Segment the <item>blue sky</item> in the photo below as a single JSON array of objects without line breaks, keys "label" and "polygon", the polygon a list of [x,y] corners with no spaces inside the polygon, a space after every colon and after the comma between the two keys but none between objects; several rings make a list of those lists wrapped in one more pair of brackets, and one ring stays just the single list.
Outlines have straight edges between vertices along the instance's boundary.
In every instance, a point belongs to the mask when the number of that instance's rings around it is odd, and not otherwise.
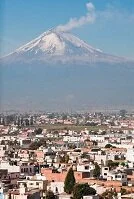
[{"label": "blue sky", "polygon": [[[2,21],[0,29],[1,55],[4,55],[14,50],[27,42],[31,40],[43,32],[49,29],[57,26],[61,24],[65,24],[72,18],[79,18],[87,14],[86,4],[90,1],[84,0],[0,0],[0,17]],[[93,46],[101,49],[105,52],[121,56],[124,56],[134,58],[134,41],[133,37],[134,33],[134,0],[93,0],[89,2],[91,2],[95,8],[94,12],[96,17],[95,21],[91,24],[89,23],[82,25],[77,28],[71,30],[71,32],[78,36],[82,39],[86,41]]]}]

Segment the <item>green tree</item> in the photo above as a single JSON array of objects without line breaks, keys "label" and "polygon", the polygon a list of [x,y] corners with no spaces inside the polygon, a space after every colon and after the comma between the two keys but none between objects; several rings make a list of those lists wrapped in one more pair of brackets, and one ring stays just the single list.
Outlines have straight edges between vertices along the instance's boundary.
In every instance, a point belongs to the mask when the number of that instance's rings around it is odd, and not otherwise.
[{"label": "green tree", "polygon": [[55,199],[55,196],[53,192],[51,191],[47,191],[46,195],[46,199]]},{"label": "green tree", "polygon": [[107,162],[107,166],[111,169],[116,167],[119,166],[119,162],[113,162],[112,160],[108,160]]},{"label": "green tree", "polygon": [[83,152],[83,155],[82,153],[81,158],[84,158],[89,159],[89,156],[87,152]]},{"label": "green tree", "polygon": [[42,128],[39,128],[35,130],[35,134],[38,135],[42,133]]},{"label": "green tree", "polygon": [[76,148],[76,144],[74,143],[70,144],[68,146],[69,149],[75,149]]},{"label": "green tree", "polygon": [[49,120],[50,119],[54,119],[55,118],[55,114],[53,113],[52,113],[48,115]]},{"label": "green tree", "polygon": [[64,114],[63,113],[62,120],[67,120],[67,116],[68,115]]},{"label": "green tree", "polygon": [[33,150],[37,150],[40,146],[42,146],[46,147],[46,140],[42,138],[43,139],[38,140],[40,141],[35,141],[30,144],[29,149]]},{"label": "green tree", "polygon": [[105,148],[116,148],[116,147],[110,144],[107,144],[106,143]]},{"label": "green tree", "polygon": [[73,193],[73,198],[75,199],[79,199],[83,198],[83,196],[95,195],[96,194],[96,190],[92,188],[86,183],[84,184],[77,184],[74,186]]},{"label": "green tree", "polygon": [[66,154],[65,157],[65,163],[68,163],[69,161],[69,155]]},{"label": "green tree", "polygon": [[[29,120],[27,119],[25,119],[25,125],[28,126],[29,126]],[[21,124],[21,119],[20,122]]]},{"label": "green tree", "polygon": [[73,190],[74,184],[75,186],[76,180],[75,182],[74,172],[72,168],[72,166],[69,170],[65,179],[64,186],[64,191],[69,194],[71,194]]},{"label": "green tree", "polygon": [[1,145],[5,145],[5,140],[2,140],[1,143]]},{"label": "green tree", "polygon": [[117,196],[117,194],[116,190],[106,190],[101,196],[102,198],[100,199],[112,199],[112,198]]},{"label": "green tree", "polygon": [[97,178],[100,176],[100,166],[96,163],[95,162],[95,167],[93,171],[93,175],[96,179]]},{"label": "green tree", "polygon": [[119,114],[121,117],[125,117],[127,113],[127,111],[123,109],[124,110],[120,110]]},{"label": "green tree", "polygon": [[96,141],[92,141],[93,145],[93,146],[97,146],[98,144],[98,142]]},{"label": "green tree", "polygon": [[69,155],[66,154],[63,156],[58,157],[60,158],[60,163],[66,163],[67,164],[69,160]]},{"label": "green tree", "polygon": [[121,187],[120,193],[121,191],[121,195],[127,194],[128,193],[126,189],[122,188]]},{"label": "green tree", "polygon": [[125,166],[125,162],[121,162],[121,166],[125,167],[123,166]]},{"label": "green tree", "polygon": [[114,147],[110,144],[107,144],[106,143],[105,148],[111,148]]}]

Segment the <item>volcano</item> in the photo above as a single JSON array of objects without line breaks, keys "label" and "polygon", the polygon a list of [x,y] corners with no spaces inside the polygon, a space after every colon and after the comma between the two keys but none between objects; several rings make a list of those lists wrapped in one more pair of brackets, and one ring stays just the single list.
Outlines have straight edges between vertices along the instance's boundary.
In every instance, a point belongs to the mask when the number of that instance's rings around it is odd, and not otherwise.
[{"label": "volcano", "polygon": [[86,111],[92,109],[97,110],[109,108],[118,109],[129,107],[130,108],[134,107],[134,93],[132,92],[134,89],[134,64],[133,60],[108,54],[99,49],[94,48],[82,40],[70,33],[66,32],[62,32],[55,29],[52,29],[42,34],[37,38],[17,49],[15,51],[0,59],[1,67],[1,104],[1,109],[7,110],[11,109],[18,110],[50,110],[55,111],[84,110]]},{"label": "volcano", "polygon": [[108,53],[103,53],[102,50],[94,48],[82,40],[70,33],[66,32],[57,31],[56,29],[52,29],[42,34],[38,37],[30,42],[24,45],[15,51],[15,52],[11,53],[4,58],[4,60],[8,60],[9,62],[13,61],[14,62],[21,62],[26,63],[36,61],[46,63],[61,63],[68,64],[74,63],[81,64],[100,63],[104,62],[105,63],[116,63],[127,62],[128,60],[122,57],[115,56],[107,54]]}]

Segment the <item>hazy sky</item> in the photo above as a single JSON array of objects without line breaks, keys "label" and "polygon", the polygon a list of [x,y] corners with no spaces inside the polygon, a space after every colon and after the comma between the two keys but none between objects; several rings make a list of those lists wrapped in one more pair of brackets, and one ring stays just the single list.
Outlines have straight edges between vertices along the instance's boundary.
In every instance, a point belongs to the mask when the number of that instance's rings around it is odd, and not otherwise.
[{"label": "hazy sky", "polygon": [[71,20],[71,26],[74,22],[76,27],[69,30],[93,46],[101,49],[105,52],[110,53],[121,56],[125,56],[134,58],[134,0],[92,0],[88,5],[89,1],[85,0],[0,0],[0,17],[2,21],[0,29],[1,55],[7,54],[23,44],[31,40],[43,32],[51,28],[66,24]]}]

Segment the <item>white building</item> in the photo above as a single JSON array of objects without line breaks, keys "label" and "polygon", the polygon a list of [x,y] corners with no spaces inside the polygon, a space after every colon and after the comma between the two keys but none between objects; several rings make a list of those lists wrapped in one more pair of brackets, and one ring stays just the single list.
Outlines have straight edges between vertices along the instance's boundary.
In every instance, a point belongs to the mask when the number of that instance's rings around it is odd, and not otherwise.
[{"label": "white building", "polygon": [[102,167],[101,170],[101,175],[103,179],[107,179],[109,172],[109,167]]},{"label": "white building", "polygon": [[60,194],[64,192],[64,182],[51,182],[49,188],[48,186],[48,191],[49,189],[55,193],[59,193]]},{"label": "white building", "polygon": [[107,177],[107,181],[108,180],[112,181],[111,180],[115,181],[119,181],[123,184],[121,185],[127,185],[127,181],[128,183],[127,178],[127,174],[122,172],[117,172],[111,171],[113,172],[109,172]]},{"label": "white building", "polygon": [[20,166],[12,165],[8,164],[10,163],[6,161],[1,161],[0,164],[0,169],[4,169],[8,170],[8,173],[15,173],[13,172],[17,173],[15,172],[20,172]]},{"label": "white building", "polygon": [[77,167],[77,171],[80,172],[91,172],[89,171],[94,170],[95,166],[92,164],[78,164]]},{"label": "white building", "polygon": [[90,135],[90,139],[91,141],[104,142],[105,140],[105,136],[103,135],[104,136],[100,135]]},{"label": "white building", "polygon": [[99,199],[99,196],[97,195],[92,195],[88,196],[83,196],[83,199]]},{"label": "white building", "polygon": [[64,142],[79,142],[81,138],[79,137],[81,136],[64,136],[63,139]]},{"label": "white building", "polygon": [[126,156],[126,160],[134,163],[134,147],[132,148],[128,148],[127,151]]}]

